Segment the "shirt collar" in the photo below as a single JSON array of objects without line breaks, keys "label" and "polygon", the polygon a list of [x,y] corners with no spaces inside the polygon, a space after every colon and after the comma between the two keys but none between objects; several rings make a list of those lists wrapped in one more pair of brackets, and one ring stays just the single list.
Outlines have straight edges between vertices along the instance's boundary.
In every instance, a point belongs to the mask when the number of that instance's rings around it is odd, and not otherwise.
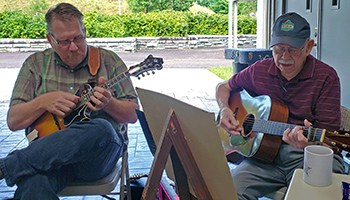
[{"label": "shirt collar", "polygon": [[[308,79],[312,77],[314,73],[315,67],[315,58],[311,55],[309,55],[306,59],[304,66],[297,76],[292,79],[297,80],[299,80]],[[268,72],[273,76],[277,76],[281,77],[282,76],[279,69],[277,67],[273,61],[270,66]]]},{"label": "shirt collar", "polygon": [[56,52],[54,52],[54,57],[56,65],[75,71],[87,66],[88,66],[88,52],[86,56],[81,63],[76,66],[76,67],[72,69],[66,64],[65,64]]}]

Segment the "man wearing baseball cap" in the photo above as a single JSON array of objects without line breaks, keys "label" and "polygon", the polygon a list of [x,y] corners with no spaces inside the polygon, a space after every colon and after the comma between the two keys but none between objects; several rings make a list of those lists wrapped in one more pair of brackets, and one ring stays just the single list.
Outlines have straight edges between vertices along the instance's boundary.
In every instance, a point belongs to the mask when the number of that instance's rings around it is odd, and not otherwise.
[{"label": "man wearing baseball cap", "polygon": [[287,14],[280,16],[276,21],[274,25],[273,30],[270,46],[271,47],[272,47],[278,44],[287,44],[295,48],[302,48],[306,41],[306,40],[310,38],[310,26],[308,22],[303,18],[299,15],[295,13],[287,13]]},{"label": "man wearing baseball cap", "polygon": [[[288,119],[286,123],[297,126],[281,131],[282,137],[271,139],[265,132],[264,139],[277,142],[265,146],[258,142],[262,138],[254,138],[254,143],[259,145],[256,153],[245,158],[231,171],[239,199],[256,199],[281,188],[289,185],[295,168],[303,168],[304,153],[303,148],[311,143],[303,133],[303,127],[311,126],[329,130],[340,130],[340,84],[338,75],[332,67],[313,57],[310,53],[314,45],[314,41],[310,37],[310,24],[297,13],[291,12],[278,17],[274,24],[270,46],[274,57],[258,61],[226,80],[218,84],[216,91],[216,97],[220,110],[220,126],[233,136],[240,136],[243,131],[241,121],[236,119],[240,111],[231,111],[229,98],[232,93],[237,95],[240,91],[244,90],[249,93],[252,98],[263,95],[268,95],[274,101],[282,103],[289,111],[284,111]],[[333,171],[339,173],[344,172],[344,164],[340,155],[334,154]],[[276,108],[272,103],[270,110],[271,116]],[[252,150],[257,147],[251,146]]]}]

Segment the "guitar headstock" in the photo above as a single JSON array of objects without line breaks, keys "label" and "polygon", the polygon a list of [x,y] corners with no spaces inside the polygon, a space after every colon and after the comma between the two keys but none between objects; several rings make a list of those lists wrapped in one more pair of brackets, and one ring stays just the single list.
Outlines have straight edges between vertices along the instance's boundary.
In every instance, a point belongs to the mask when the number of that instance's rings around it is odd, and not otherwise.
[{"label": "guitar headstock", "polygon": [[335,147],[337,151],[342,150],[350,151],[350,135],[347,131],[343,132],[338,132],[341,130],[331,131],[326,130],[322,132],[326,133],[324,134],[324,138],[321,142],[333,148],[334,151],[335,149],[334,150]]},{"label": "guitar headstock", "polygon": [[350,150],[350,137],[344,136],[332,136],[330,137],[325,137],[325,140],[322,142],[325,144],[329,146],[330,147],[335,148],[338,150],[336,151],[344,150],[349,152]]},{"label": "guitar headstock", "polygon": [[148,76],[150,70],[154,75],[154,71],[157,70],[159,70],[163,68],[163,59],[161,58],[156,58],[151,55],[149,55],[145,60],[138,64],[130,67],[128,71],[131,76],[134,76],[139,78],[140,79],[139,75],[145,76],[144,74],[145,72]]}]

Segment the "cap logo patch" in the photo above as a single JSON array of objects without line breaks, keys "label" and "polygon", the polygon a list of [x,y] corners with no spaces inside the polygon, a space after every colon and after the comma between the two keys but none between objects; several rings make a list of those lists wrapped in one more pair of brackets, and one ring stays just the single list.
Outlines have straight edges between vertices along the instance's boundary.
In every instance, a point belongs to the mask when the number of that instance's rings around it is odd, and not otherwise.
[{"label": "cap logo patch", "polygon": [[294,23],[289,20],[285,21],[287,22],[282,23],[281,28],[282,31],[293,31],[294,29]]}]

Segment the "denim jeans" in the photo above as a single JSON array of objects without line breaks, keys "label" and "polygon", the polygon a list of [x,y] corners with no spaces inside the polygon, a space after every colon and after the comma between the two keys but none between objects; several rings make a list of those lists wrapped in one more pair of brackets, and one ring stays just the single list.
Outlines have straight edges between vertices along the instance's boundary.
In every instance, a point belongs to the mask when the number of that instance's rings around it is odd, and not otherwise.
[{"label": "denim jeans", "polygon": [[67,128],[51,134],[45,137],[36,140],[29,144],[29,146],[23,149],[11,152],[7,157],[0,159],[0,168],[4,173],[6,182],[8,186],[18,185],[15,194],[15,199],[27,200],[36,199],[36,200],[43,199],[58,199],[57,194],[60,191],[71,181],[93,181],[104,177],[110,173],[118,159],[122,156],[124,140],[122,135],[116,132],[110,123],[103,119],[93,119],[89,121],[77,122]]}]

